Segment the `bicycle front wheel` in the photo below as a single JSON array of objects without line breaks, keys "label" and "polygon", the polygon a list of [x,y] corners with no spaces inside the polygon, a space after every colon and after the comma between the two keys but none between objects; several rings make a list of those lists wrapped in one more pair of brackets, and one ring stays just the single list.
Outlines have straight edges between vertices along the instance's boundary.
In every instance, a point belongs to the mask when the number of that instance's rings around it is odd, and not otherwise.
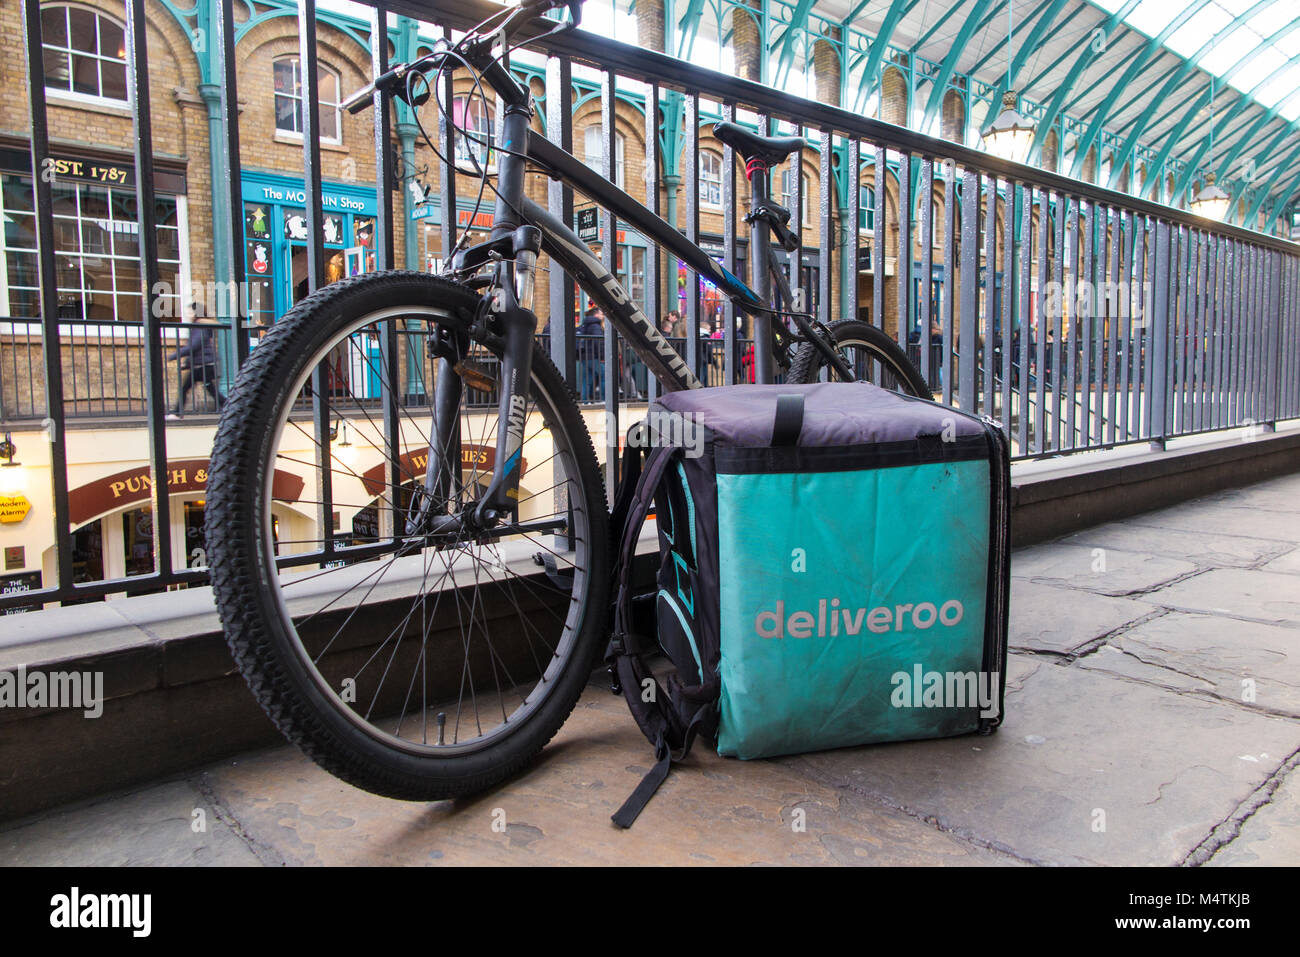
[{"label": "bicycle front wheel", "polygon": [[[327,770],[359,787],[395,798],[433,801],[485,788],[520,768],[545,745],[568,716],[596,664],[604,634],[608,573],[608,524],[604,488],[591,440],[572,395],[547,355],[534,351],[528,391],[518,505],[503,523],[488,530],[415,534],[414,515],[462,516],[482,496],[492,475],[498,425],[494,374],[500,359],[500,343],[472,325],[479,295],[425,274],[392,272],[337,282],[297,304],[253,350],[238,377],[220,422],[212,459],[207,529],[214,593],[234,658],[262,707],[284,734]],[[449,442],[451,464],[435,498],[423,490],[431,443],[441,447],[430,407],[443,375],[463,379]],[[429,358],[428,342],[459,341],[460,362]]]},{"label": "bicycle front wheel", "polygon": [[[870,382],[888,390],[929,399],[934,398],[925,381],[903,350],[882,330],[861,320],[840,320],[827,325],[835,348],[844,358],[853,372],[855,381]],[[796,353],[787,378],[791,383],[809,383],[835,378],[835,374],[820,351],[813,344],[805,342]]]}]

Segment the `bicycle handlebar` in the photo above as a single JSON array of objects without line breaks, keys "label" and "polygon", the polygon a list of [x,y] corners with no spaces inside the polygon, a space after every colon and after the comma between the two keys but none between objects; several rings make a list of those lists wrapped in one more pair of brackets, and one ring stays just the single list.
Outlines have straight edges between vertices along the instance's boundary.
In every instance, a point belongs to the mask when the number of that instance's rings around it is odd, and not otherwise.
[{"label": "bicycle handlebar", "polygon": [[[495,32],[503,31],[512,20],[522,15],[533,21],[553,10],[567,8],[571,14],[568,22],[543,21],[555,24],[549,29],[526,42],[533,42],[553,34],[574,29],[580,24],[583,0],[522,0]],[[378,90],[385,95],[398,95],[405,99],[406,76],[412,64],[400,64],[346,97],[341,106],[351,114],[358,114],[372,105],[374,93]],[[425,94],[409,104],[414,107],[422,104],[428,98],[429,92],[426,88]],[[442,50],[446,49],[445,41],[439,41],[443,45]],[[441,49],[435,48],[434,57]]]}]

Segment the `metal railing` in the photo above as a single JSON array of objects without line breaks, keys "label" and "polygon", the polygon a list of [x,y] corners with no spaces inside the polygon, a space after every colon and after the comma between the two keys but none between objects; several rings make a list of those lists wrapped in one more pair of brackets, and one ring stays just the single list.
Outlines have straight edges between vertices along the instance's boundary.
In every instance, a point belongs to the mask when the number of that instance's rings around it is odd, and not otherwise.
[{"label": "metal railing", "polygon": [[[712,114],[802,136],[820,166],[813,229],[791,222],[802,242],[817,248],[816,310],[823,321],[866,314],[910,349],[941,402],[1001,421],[1019,457],[1056,455],[1135,442],[1163,443],[1172,437],[1300,416],[1300,246],[998,158],[584,31],[545,40],[546,136],[566,149],[573,146],[572,83],[576,64],[596,70],[602,98],[604,169],[613,169],[615,98],[639,97],[645,108],[647,205],[661,212],[660,184],[666,171],[684,169],[685,235],[700,241],[700,181],[701,119]],[[152,312],[157,275],[151,103],[144,28],[146,0],[127,0],[127,77],[135,104],[135,178],[144,294],[141,321],[132,328],[129,396],[81,396],[71,375],[117,377],[91,368],[92,332],[69,346],[59,317],[51,187],[39,174],[50,155],[38,0],[23,0],[43,343],[60,341],[60,348],[38,348],[35,333],[23,332],[4,369],[43,384],[46,414],[57,436],[74,417],[128,409],[148,422],[151,471],[161,475],[169,462],[165,416],[179,386],[165,358],[181,333]],[[214,234],[230,273],[216,280],[242,282],[245,266],[234,4],[226,0],[215,27],[219,56],[221,174],[212,185],[215,206],[231,216]],[[324,283],[315,1],[299,0],[309,289]],[[40,591],[0,600],[0,607],[36,601],[82,600],[128,589],[126,579],[73,585],[66,449],[55,440],[51,453],[57,579]],[[697,275],[687,271],[684,297],[688,364],[711,384],[743,381],[745,345],[730,307],[724,311],[722,340],[701,340],[702,294]],[[376,182],[375,268],[395,266],[393,199],[397,182],[393,105],[377,97],[373,111]],[[391,15],[408,16],[441,32],[467,28],[498,8],[475,0],[361,0],[371,8],[371,35],[386,31]],[[570,278],[553,269],[549,276],[550,351],[566,378],[578,387],[583,342],[575,333],[576,290]],[[588,401],[603,401],[614,429],[605,437],[608,468],[615,468],[619,405],[641,389],[634,374],[624,388],[621,344],[611,328],[604,337],[603,378],[620,389],[588,388]],[[737,157],[722,147],[723,266],[738,273]],[[676,304],[676,276],[660,256],[646,259],[644,312],[657,318]],[[130,578],[132,589],[202,580],[203,573],[177,566],[166,535],[157,535],[154,574]],[[453,249],[457,241],[457,170],[442,164],[437,170],[441,249]],[[221,316],[223,364],[243,361],[254,338],[241,316]],[[859,270],[857,228],[864,185],[874,193],[867,269]],[[686,143],[680,164],[659,149],[662,116],[681,121]],[[562,183],[548,183],[548,206],[564,221],[573,222],[573,195]],[[389,44],[372,44],[372,76],[389,70]],[[441,155],[455,156],[455,130],[444,121],[438,131]],[[388,429],[405,396],[377,396]],[[153,483],[153,514],[167,515],[167,484]],[[4,415],[38,415],[32,391]],[[927,348],[908,340],[932,315],[934,330]],[[395,358],[398,333],[390,328],[375,346]],[[789,206],[803,208],[803,176],[793,176]],[[618,226],[606,212],[600,226],[611,237]],[[612,269],[615,244],[606,242],[602,253]],[[317,415],[315,428],[329,429],[328,415]]]}]

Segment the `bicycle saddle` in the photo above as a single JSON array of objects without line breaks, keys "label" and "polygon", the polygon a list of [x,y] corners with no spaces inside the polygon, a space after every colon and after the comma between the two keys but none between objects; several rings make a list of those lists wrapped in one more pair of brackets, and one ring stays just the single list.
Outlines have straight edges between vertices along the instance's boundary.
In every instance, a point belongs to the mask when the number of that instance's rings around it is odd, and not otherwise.
[{"label": "bicycle saddle", "polygon": [[765,137],[733,123],[721,122],[713,124],[713,133],[720,141],[736,150],[747,163],[756,161],[769,168],[778,164],[792,153],[797,152],[805,143],[800,137]]}]

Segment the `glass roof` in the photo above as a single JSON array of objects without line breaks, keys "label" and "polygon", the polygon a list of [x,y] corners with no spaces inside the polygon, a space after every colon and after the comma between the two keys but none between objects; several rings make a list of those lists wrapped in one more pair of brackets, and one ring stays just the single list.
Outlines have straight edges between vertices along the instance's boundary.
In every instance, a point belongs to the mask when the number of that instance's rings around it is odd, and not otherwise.
[{"label": "glass roof", "polygon": [[[1164,40],[1164,45],[1268,109],[1276,108],[1279,115],[1290,121],[1300,119],[1300,7],[1291,0],[1207,0],[1185,23]],[[1122,16],[1125,24],[1149,37],[1158,37],[1188,7],[1165,0],[1143,0]],[[1095,6],[1114,14],[1129,6],[1127,0],[1090,0]]]}]

